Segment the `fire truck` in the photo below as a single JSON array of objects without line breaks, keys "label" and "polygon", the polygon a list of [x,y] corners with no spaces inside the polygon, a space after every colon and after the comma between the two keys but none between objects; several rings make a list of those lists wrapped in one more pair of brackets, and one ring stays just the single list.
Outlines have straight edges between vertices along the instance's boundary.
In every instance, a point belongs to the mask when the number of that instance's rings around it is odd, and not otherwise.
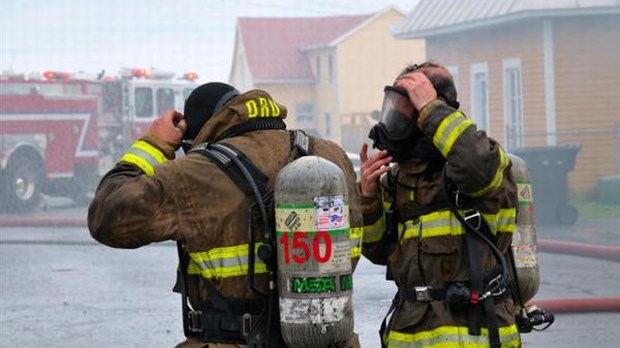
[{"label": "fire truck", "polygon": [[40,75],[28,76],[23,74],[3,73],[0,78],[0,211],[30,211],[41,207],[45,195],[68,197],[81,204],[88,202],[94,188],[101,176],[111,168],[133,141],[143,134],[158,115],[170,109],[183,110],[184,101],[197,85],[195,72],[178,77],[174,73],[150,69],[127,69],[120,70],[117,76],[106,76],[104,72],[93,75],[49,71]]}]

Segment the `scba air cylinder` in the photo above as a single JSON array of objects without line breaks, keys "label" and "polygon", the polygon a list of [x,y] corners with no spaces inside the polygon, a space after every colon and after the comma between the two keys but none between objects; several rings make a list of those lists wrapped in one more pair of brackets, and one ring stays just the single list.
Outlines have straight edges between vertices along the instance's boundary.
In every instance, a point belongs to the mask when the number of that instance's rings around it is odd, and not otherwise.
[{"label": "scba air cylinder", "polygon": [[538,290],[540,281],[539,276],[539,268],[537,254],[537,238],[535,222],[534,203],[532,197],[532,188],[528,169],[525,162],[520,158],[513,155],[509,155],[512,163],[512,173],[517,185],[518,202],[517,229],[514,234],[512,244],[517,274],[519,282],[519,288],[523,303],[525,303],[533,298],[536,294]]},{"label": "scba air cylinder", "polygon": [[277,241],[279,301],[281,327],[282,335],[288,347],[302,348],[345,347],[353,333],[353,325],[351,249],[349,238],[349,209],[347,199],[347,184],[342,170],[329,160],[315,156],[304,156],[290,163],[281,170],[277,178],[274,194]]}]

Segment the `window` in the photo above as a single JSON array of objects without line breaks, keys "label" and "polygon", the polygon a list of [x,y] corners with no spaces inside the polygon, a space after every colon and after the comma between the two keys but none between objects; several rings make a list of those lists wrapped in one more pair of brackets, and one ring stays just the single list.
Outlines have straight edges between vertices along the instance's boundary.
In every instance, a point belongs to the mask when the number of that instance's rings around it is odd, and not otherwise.
[{"label": "window", "polygon": [[472,107],[471,114],[472,118],[477,125],[478,129],[489,131],[488,94],[488,68],[486,63],[480,63],[471,65],[471,103]]},{"label": "window", "polygon": [[506,127],[506,145],[508,149],[518,148],[523,147],[524,143],[523,134],[523,102],[522,91],[521,68],[521,62],[519,58],[504,60],[503,64],[504,76],[504,116]]},{"label": "window", "polygon": [[157,115],[160,115],[167,111],[175,108],[174,97],[174,90],[171,88],[157,88]]},{"label": "window", "polygon": [[314,112],[313,104],[309,103],[298,103],[295,107],[295,118],[296,122],[301,123],[313,123],[314,121],[314,116],[313,112]]},{"label": "window", "polygon": [[116,82],[103,83],[103,104],[102,102],[103,111],[107,113],[112,113],[119,114],[122,107],[122,97],[123,97],[120,86],[120,82]]},{"label": "window", "polygon": [[153,116],[153,93],[151,88],[145,87],[139,87],[135,89],[135,109],[136,117],[143,118],[149,118]]},{"label": "window", "polygon": [[317,83],[320,83],[321,79],[321,61],[320,56],[316,56],[316,79]]},{"label": "window", "polygon": [[334,70],[333,63],[333,57],[334,56],[330,55],[328,57],[328,80],[330,84],[332,84],[334,80],[334,73],[333,68]]},{"label": "window", "polygon": [[331,131],[332,121],[331,113],[327,112],[325,114],[325,134],[328,139],[331,135]]}]

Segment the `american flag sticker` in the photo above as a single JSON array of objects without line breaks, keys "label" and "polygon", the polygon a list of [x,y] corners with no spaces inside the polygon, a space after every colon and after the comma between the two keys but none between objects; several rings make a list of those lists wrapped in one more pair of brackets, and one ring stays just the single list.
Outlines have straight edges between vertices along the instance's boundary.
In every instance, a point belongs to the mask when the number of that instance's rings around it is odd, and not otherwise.
[{"label": "american flag sticker", "polygon": [[341,229],[345,227],[346,223],[345,215],[344,198],[341,194],[337,196],[321,197],[315,197],[314,200],[315,214],[316,230],[320,231],[327,230]]}]

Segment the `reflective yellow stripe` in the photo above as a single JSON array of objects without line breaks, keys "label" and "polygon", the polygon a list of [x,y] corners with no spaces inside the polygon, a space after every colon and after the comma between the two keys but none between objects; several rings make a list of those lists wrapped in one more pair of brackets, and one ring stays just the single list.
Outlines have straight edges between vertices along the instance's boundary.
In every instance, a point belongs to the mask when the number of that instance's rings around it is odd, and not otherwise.
[{"label": "reflective yellow stripe", "polygon": [[141,157],[138,156],[131,153],[127,153],[122,156],[122,157],[120,161],[131,163],[139,167],[146,175],[151,176],[154,174],[154,167],[147,161]]},{"label": "reflective yellow stripe", "polygon": [[474,122],[465,118],[461,112],[455,111],[443,120],[442,120],[433,137],[433,142],[444,156],[445,158],[452,148],[459,136],[468,128],[474,125]]},{"label": "reflective yellow stripe", "polygon": [[516,208],[509,208],[507,209],[502,209],[496,214],[482,214],[484,218],[487,223],[492,234],[497,234],[497,232],[505,232],[514,233],[516,230]]},{"label": "reflective yellow stripe", "polygon": [[[219,279],[247,275],[248,269],[248,253],[249,249],[248,244],[243,244],[235,246],[216,248],[203,252],[198,252],[190,253],[191,262],[188,268],[188,273],[191,271],[200,273],[203,277],[208,279],[217,278]],[[267,273],[266,265],[255,254],[255,274]],[[260,245],[262,243],[256,243],[256,250]],[[193,262],[196,267],[192,267]]]},{"label": "reflective yellow stripe", "polygon": [[[419,237],[420,233],[420,221],[418,220],[417,219],[415,223],[413,220],[407,220],[404,224],[404,235],[401,239],[400,237],[401,244],[403,240],[411,238]],[[398,228],[399,232],[403,230],[403,223],[399,223]]]},{"label": "reflective yellow stripe", "polygon": [[385,226],[384,221],[385,221],[382,215],[376,222],[371,225],[364,226],[363,237],[363,243],[371,243],[379,241],[383,236],[385,232]]},{"label": "reflective yellow stripe", "polygon": [[198,275],[201,274],[201,271],[197,264],[195,263],[190,259],[189,262],[187,270],[188,275],[189,274],[194,274]]},{"label": "reflective yellow stripe", "polygon": [[[440,211],[420,216],[416,222],[409,220],[405,222],[405,229],[403,239],[407,239],[417,237],[425,238],[432,237],[464,234],[464,230],[458,219],[449,211]],[[401,229],[402,224],[399,224],[399,230]]]},{"label": "reflective yellow stripe", "polygon": [[[444,210],[420,216],[417,221],[409,220],[404,223],[399,223],[399,231],[405,230],[402,240],[416,237],[425,238],[443,236],[453,236],[465,234],[465,230],[459,220],[448,210]],[[516,208],[510,208],[508,209],[502,209],[496,214],[482,214],[482,216],[488,224],[492,234],[496,234],[499,230],[501,232],[514,233],[516,230]],[[459,211],[464,214],[466,211]]]},{"label": "reflective yellow stripe", "polygon": [[122,156],[121,161],[131,163],[136,165],[146,174],[150,176],[154,175],[154,167],[159,164],[166,162],[168,160],[159,149],[144,141],[140,140],[135,142],[129,150]]},{"label": "reflective yellow stripe", "polygon": [[349,229],[349,233],[351,245],[351,258],[359,258],[361,255],[361,247],[363,236],[363,232],[364,232],[363,228],[359,227],[354,227],[356,228],[351,228]]},{"label": "reflective yellow stripe", "polygon": [[471,194],[469,194],[473,197],[478,197],[483,195],[491,191],[495,190],[502,184],[504,171],[508,166],[510,162],[509,158],[504,152],[500,146],[498,154],[500,157],[500,162],[498,167],[490,184],[478,191]]},{"label": "reflective yellow stripe", "polygon": [[137,148],[147,153],[153,157],[156,161],[156,162],[160,164],[165,162],[168,160],[161,151],[149,143],[142,140],[137,140],[132,146],[132,147]]},{"label": "reflective yellow stripe", "polygon": [[[480,336],[469,335],[468,327],[450,326],[443,326],[432,330],[420,332],[413,334],[390,331],[386,338],[386,343],[389,348],[413,348],[417,347],[434,348],[489,348],[489,342],[488,329],[482,327]],[[520,339],[516,325],[512,325],[499,328],[501,347],[505,348],[520,347]]]}]

